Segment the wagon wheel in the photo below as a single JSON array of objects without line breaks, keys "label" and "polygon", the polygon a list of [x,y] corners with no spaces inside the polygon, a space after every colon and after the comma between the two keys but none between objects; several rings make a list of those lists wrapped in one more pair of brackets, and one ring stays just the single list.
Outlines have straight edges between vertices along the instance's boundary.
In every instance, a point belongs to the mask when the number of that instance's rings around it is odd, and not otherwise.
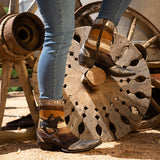
[{"label": "wagon wheel", "polygon": [[[133,126],[140,121],[141,121],[146,112],[148,108],[150,103],[151,91],[151,83],[150,74],[146,62],[142,57],[140,52],[128,40],[119,34],[115,32],[114,43],[111,49],[111,54],[115,62],[119,65],[135,71],[137,75],[128,77],[116,77],[107,75],[100,69],[96,67],[93,68],[88,71],[88,70],[78,64],[78,55],[80,51],[81,46],[87,37],[90,27],[77,27],[75,33],[70,50],[66,67],[66,72],[64,84],[64,98],[65,106],[66,122],[68,126],[73,133],[79,137],[84,138],[100,138],[104,141],[109,141],[123,137],[131,131]],[[84,75],[87,75],[88,80],[85,79],[81,80]],[[114,57],[120,57],[117,59]]]},{"label": "wagon wheel", "polygon": [[[23,45],[29,47],[27,43],[32,46],[39,45],[40,47],[43,42],[43,36],[44,32],[43,25],[39,18],[33,14],[36,10],[37,9],[36,0],[33,1],[24,14],[19,14],[19,0],[10,0],[9,5],[8,13],[6,13],[1,3],[0,6],[0,18],[1,26],[0,24],[1,29],[0,40],[0,55],[2,66],[1,90],[0,93],[1,93],[0,110],[0,126],[1,128],[5,108],[10,79],[12,68],[14,67],[17,73],[25,95],[34,123],[37,123],[38,117],[38,115],[36,105],[32,91],[30,82],[29,82],[27,69],[26,64],[26,63],[30,65],[29,66],[33,68],[35,61],[36,60],[32,50],[27,52],[24,48],[23,50]],[[11,38],[12,41],[10,42],[10,36],[7,40],[7,34],[8,36],[14,26],[16,28],[15,31],[17,33],[13,33],[11,34],[16,34]],[[26,22],[21,22],[21,18],[24,18]],[[33,34],[30,33],[34,30],[38,30],[37,32],[33,32]],[[13,38],[14,36],[17,38],[14,42]],[[10,46],[14,43],[18,46]],[[36,36],[40,36],[37,39]],[[36,21],[34,24],[33,20]],[[10,20],[12,19],[13,21]],[[15,26],[13,25],[16,24]]]},{"label": "wagon wheel", "polygon": [[[109,77],[108,75],[106,80],[103,71],[97,68],[88,71],[84,68],[78,65],[78,54],[82,44],[86,38],[88,34],[90,27],[83,27],[81,28],[76,28],[76,30],[68,58],[66,69],[66,74],[64,84],[64,98],[65,106],[66,122],[68,126],[73,133],[79,137],[84,138],[100,138],[104,141],[110,141],[114,139],[118,139],[129,133],[134,125],[140,121],[141,121],[146,112],[148,108],[150,103],[151,91],[151,81],[149,71],[145,61],[142,57],[142,55],[145,56],[144,52],[140,53],[135,46],[130,43],[127,39],[116,33],[115,40],[115,44],[118,43],[118,44],[122,43],[124,45],[119,47],[119,49],[112,47],[112,57],[115,62],[120,65],[124,67],[130,68],[136,71],[136,76],[124,78]],[[98,11],[96,5],[100,6],[100,2],[97,2],[81,7],[75,12],[76,21],[76,25],[79,25],[79,21],[90,14]],[[90,80],[92,80],[95,74],[102,78],[104,83],[92,88],[91,87],[92,92],[81,81],[82,76],[88,74],[91,73],[91,77],[89,76]],[[33,83],[34,91],[38,101],[39,94],[38,90],[37,77],[37,67],[38,59],[34,68],[33,77]],[[131,40],[132,35],[130,33],[133,28],[133,23],[129,30],[128,39]],[[84,24],[82,21],[80,25]],[[122,48],[121,52],[118,50]],[[146,44],[149,44],[148,40]]]},{"label": "wagon wheel", "polygon": [[[117,28],[118,32],[126,37],[140,50],[143,56],[146,60],[151,74],[152,83],[153,87],[153,95],[151,101],[151,107],[158,113],[160,113],[160,107],[159,102],[160,104],[159,98],[156,96],[159,94],[160,84],[160,53],[160,31],[147,19],[142,15],[136,11],[131,8],[128,7],[121,19]],[[97,1],[97,2],[90,3],[81,7],[75,11],[75,14],[76,26],[85,26],[89,24],[89,22],[92,24],[92,19],[96,17],[95,15],[99,10],[101,5],[101,1]],[[84,22],[84,19],[89,21],[86,25]]]},{"label": "wagon wheel", "polygon": [[[140,52],[127,39],[117,33],[115,35],[115,40],[111,50],[112,57],[120,57],[114,61],[118,64],[124,67],[135,70],[136,74],[135,76],[127,77],[123,77],[116,78],[105,74],[104,71],[99,68],[95,67],[88,71],[88,69],[81,67],[78,63],[78,55],[80,51],[81,46],[85,40],[89,32],[90,27],[78,27],[75,32],[74,37],[68,58],[66,66],[66,71],[64,85],[64,90],[63,94],[65,105],[65,119],[68,126],[73,133],[77,136],[84,139],[100,138],[104,141],[111,141],[115,139],[119,139],[127,134],[131,131],[135,124],[141,121],[147,110],[150,102],[151,92],[151,81],[149,71],[145,61],[142,57]],[[38,102],[39,93],[38,89],[37,76],[37,68],[38,58],[35,64],[33,72],[33,85],[34,91]],[[93,83],[91,86],[85,83],[85,79],[82,84],[81,80],[84,75],[87,75],[90,82]],[[95,83],[91,81],[97,77],[101,77]],[[115,46],[119,46],[118,48]]]}]

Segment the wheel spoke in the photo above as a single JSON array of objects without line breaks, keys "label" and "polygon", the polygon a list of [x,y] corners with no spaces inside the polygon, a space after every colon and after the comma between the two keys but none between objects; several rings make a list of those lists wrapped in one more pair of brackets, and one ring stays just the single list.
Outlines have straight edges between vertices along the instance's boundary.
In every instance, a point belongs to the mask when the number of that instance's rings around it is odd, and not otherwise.
[{"label": "wheel spoke", "polygon": [[0,126],[1,128],[4,112],[4,111],[6,103],[7,95],[9,86],[11,73],[13,65],[13,63],[7,60],[5,60],[4,62],[3,60],[2,66],[2,70],[1,85],[1,93],[2,93],[0,97],[1,98],[0,101]]},{"label": "wheel spoke", "polygon": [[36,1],[37,0],[34,0],[30,6],[28,7],[27,12],[30,12],[35,13],[38,7]]},{"label": "wheel spoke", "polygon": [[10,14],[11,13],[19,13],[19,0],[10,0],[8,13]]},{"label": "wheel spoke", "polygon": [[143,43],[143,47],[146,49],[152,44],[159,38],[158,35],[156,35],[151,38],[146,42],[145,43],[144,45]]},{"label": "wheel spoke", "polygon": [[160,113],[160,106],[155,100],[155,98],[154,100],[152,96],[151,100],[151,104],[154,109],[159,113]]},{"label": "wheel spoke", "polygon": [[147,62],[148,67],[151,69],[153,69],[160,68],[160,61],[149,61],[151,62]]},{"label": "wheel spoke", "polygon": [[[160,83],[159,76],[157,76],[157,77],[152,74],[152,79],[151,77],[152,84],[153,86],[159,89],[160,89]],[[154,77],[153,78],[153,76],[154,76]]]},{"label": "wheel spoke", "polygon": [[4,9],[2,4],[0,2],[0,18],[4,16],[5,14],[6,16],[6,13]]},{"label": "wheel spoke", "polygon": [[128,32],[127,39],[130,40],[132,39],[135,29],[137,20],[137,18],[135,17],[132,22]]},{"label": "wheel spoke", "polygon": [[80,0],[76,0],[75,10],[76,10],[82,6],[82,2],[81,4]]},{"label": "wheel spoke", "polygon": [[32,116],[32,118],[35,124],[37,124],[38,117],[38,113],[37,111],[35,102],[31,87],[28,77],[28,74],[26,66],[24,61],[18,61],[20,62],[16,62],[14,65],[19,78],[23,88],[26,99]]}]

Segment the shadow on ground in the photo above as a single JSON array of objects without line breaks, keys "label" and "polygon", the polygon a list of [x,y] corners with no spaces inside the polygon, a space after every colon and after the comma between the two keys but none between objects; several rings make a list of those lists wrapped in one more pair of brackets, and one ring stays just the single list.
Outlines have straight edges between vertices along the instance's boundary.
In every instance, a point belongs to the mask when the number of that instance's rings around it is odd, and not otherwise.
[{"label": "shadow on ground", "polygon": [[[101,145],[94,149],[87,152],[79,153],[74,154],[74,156],[79,156],[81,153],[81,157],[85,156],[89,156],[91,158],[92,156],[97,157],[101,157],[108,156],[114,158],[119,158],[140,159],[160,159],[160,131],[156,130],[152,130],[148,131],[143,131],[135,133],[131,133],[127,136],[119,140],[113,142],[103,143]],[[36,142],[37,141],[29,141],[25,142],[17,142],[9,144],[4,145],[0,145],[0,155],[4,155],[13,152],[17,153],[19,149],[20,150],[24,152],[27,150],[39,150],[39,148]],[[51,155],[58,154],[62,154],[61,152],[47,152],[47,154],[53,154]],[[40,154],[46,154],[46,152],[44,151],[40,151]],[[69,155],[65,153],[63,153],[64,157]]]}]

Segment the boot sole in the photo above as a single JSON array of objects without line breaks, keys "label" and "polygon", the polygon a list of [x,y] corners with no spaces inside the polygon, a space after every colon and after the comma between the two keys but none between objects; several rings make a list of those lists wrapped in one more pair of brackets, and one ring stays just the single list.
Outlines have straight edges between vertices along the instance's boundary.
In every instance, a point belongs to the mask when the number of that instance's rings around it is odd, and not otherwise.
[{"label": "boot sole", "polygon": [[42,142],[38,142],[39,147],[43,150],[54,151],[61,151],[61,148],[48,143]]},{"label": "boot sole", "polygon": [[47,143],[43,142],[38,142],[39,147],[43,150],[54,151],[61,151],[67,153],[76,153],[88,151],[98,146],[103,142],[100,141],[96,143],[97,144],[92,145],[87,148],[83,149],[78,149],[74,150],[65,148],[58,147],[52,144]]},{"label": "boot sole", "polygon": [[[84,67],[88,68],[92,68],[95,64],[95,59],[93,59],[89,57],[82,55],[84,54],[79,54],[79,64]],[[108,75],[108,73],[113,76],[118,77],[126,77],[135,75],[135,73],[131,71],[128,70],[128,73],[120,73],[112,71],[111,68],[108,68],[106,69],[102,67],[99,68],[102,68]],[[98,64],[97,66],[99,67]]]}]

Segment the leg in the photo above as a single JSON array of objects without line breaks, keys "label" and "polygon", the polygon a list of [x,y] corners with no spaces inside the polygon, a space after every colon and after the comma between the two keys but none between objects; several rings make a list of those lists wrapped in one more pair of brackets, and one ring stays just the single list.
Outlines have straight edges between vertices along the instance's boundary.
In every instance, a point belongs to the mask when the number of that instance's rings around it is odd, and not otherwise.
[{"label": "leg", "polygon": [[128,6],[130,4],[131,0],[103,0],[102,3],[101,9],[100,9],[99,13],[98,18],[105,18],[103,19],[111,21],[113,22],[115,26],[117,26],[122,15]]},{"label": "leg", "polygon": [[39,62],[38,69],[38,78],[40,93],[39,121],[37,131],[37,136],[39,145],[42,149],[53,150],[61,150],[67,152],[75,152],[86,151],[95,147],[100,144],[100,140],[81,140],[73,135],[69,130],[66,125],[64,121],[64,115],[62,99],[62,93],[66,62],[67,55],[72,38],[74,30],[74,7],[75,0],[46,0],[37,0],[38,5],[44,21],[45,29],[45,38],[43,48]]},{"label": "leg", "polygon": [[130,0],[122,1],[124,0],[103,0],[101,8],[98,16],[94,22],[91,30],[89,34],[88,38],[85,43],[81,50],[79,57],[79,63],[84,66],[90,68],[95,64],[97,66],[102,68],[108,73],[115,76],[130,76],[135,74],[133,71],[125,69],[115,64],[110,55],[110,47],[113,41],[113,34],[115,25],[117,25],[121,16],[130,2]]},{"label": "leg", "polygon": [[62,93],[63,83],[65,71],[66,60],[69,47],[71,44],[72,37],[74,30],[74,15],[73,17],[74,9],[74,0],[59,1],[53,0],[37,0],[39,8],[43,18],[45,27],[45,38],[42,52],[40,58],[38,66],[38,78],[40,93],[40,99],[61,99],[62,97]]}]

